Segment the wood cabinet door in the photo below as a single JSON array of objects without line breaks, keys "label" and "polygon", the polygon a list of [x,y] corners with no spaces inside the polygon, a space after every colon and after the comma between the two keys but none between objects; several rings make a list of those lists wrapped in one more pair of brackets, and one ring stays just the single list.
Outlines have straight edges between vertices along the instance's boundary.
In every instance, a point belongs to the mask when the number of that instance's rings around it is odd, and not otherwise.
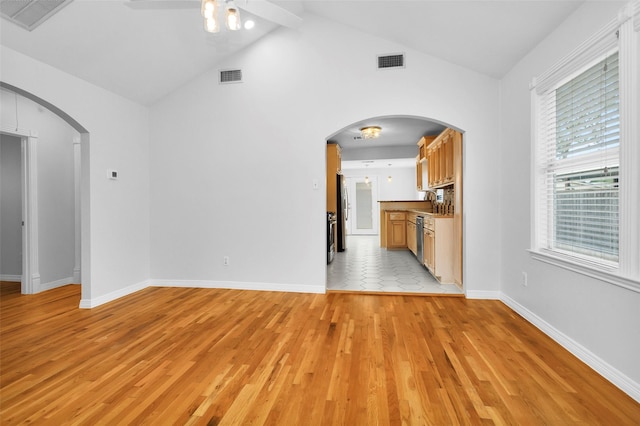
[{"label": "wood cabinet door", "polygon": [[406,226],[407,230],[406,235],[407,242],[407,246],[411,252],[415,255],[417,252],[417,246],[416,229],[416,224],[408,221]]},{"label": "wood cabinet door", "polygon": [[448,137],[443,141],[444,163],[444,181],[449,183],[454,181],[454,145],[452,137]]},{"label": "wood cabinet door", "polygon": [[422,177],[422,164],[419,157],[420,156],[416,157],[416,187],[418,191],[421,191],[423,186]]},{"label": "wood cabinet door", "polygon": [[435,242],[434,233],[427,229],[422,230],[424,234],[423,249],[423,253],[424,257],[423,262],[426,267],[435,275],[434,265],[435,261]]},{"label": "wood cabinet door", "polygon": [[406,247],[406,226],[405,221],[391,221],[390,225],[390,237],[388,243],[388,247],[395,248],[401,248]]}]

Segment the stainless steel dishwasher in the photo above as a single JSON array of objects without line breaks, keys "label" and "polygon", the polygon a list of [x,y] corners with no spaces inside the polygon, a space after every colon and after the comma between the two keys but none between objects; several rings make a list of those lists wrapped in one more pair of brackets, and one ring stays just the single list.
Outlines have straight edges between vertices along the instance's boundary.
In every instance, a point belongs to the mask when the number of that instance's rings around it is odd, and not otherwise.
[{"label": "stainless steel dishwasher", "polygon": [[416,216],[416,256],[419,262],[423,265],[424,259],[424,218],[423,216]]}]

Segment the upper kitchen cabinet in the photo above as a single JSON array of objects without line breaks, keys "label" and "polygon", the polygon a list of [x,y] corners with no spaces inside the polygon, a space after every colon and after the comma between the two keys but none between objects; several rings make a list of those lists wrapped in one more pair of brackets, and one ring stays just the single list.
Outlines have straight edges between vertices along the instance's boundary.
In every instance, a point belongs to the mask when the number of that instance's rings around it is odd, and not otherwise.
[{"label": "upper kitchen cabinet", "polygon": [[461,155],[461,149],[456,149],[456,145],[460,145],[462,141],[461,134],[452,129],[447,128],[426,147],[426,162],[428,170],[427,177],[428,188],[437,188],[447,186],[455,183],[456,177],[456,165],[461,161],[457,161],[456,154]]},{"label": "upper kitchen cabinet", "polygon": [[422,163],[420,160],[420,156],[416,156],[416,187],[417,191],[422,191],[423,189],[423,168]]},{"label": "upper kitchen cabinet", "polygon": [[425,191],[428,187],[428,181],[426,173],[428,169],[427,164],[427,148],[436,137],[437,136],[424,136],[417,142],[418,148],[418,155],[416,158],[416,187],[417,191]]},{"label": "upper kitchen cabinet", "polygon": [[418,159],[422,162],[426,161],[427,157],[427,149],[428,147],[433,141],[437,136],[423,136],[417,143],[419,151]]},{"label": "upper kitchen cabinet", "polygon": [[341,173],[341,147],[337,144],[327,144],[326,155],[326,186],[327,198],[326,203],[328,212],[337,212],[337,194],[336,175]]}]

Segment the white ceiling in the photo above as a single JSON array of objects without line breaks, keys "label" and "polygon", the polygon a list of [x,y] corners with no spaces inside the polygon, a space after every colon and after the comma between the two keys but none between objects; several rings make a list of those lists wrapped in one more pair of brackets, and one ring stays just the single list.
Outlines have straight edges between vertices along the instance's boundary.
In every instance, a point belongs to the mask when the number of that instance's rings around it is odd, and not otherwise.
[{"label": "white ceiling", "polygon": [[[227,56],[244,48],[275,29],[278,25],[256,18],[258,25],[253,30],[230,33],[208,34],[202,30],[202,19],[197,8],[155,10],[151,9],[137,10],[124,5],[128,0],[76,0],[31,32],[3,19],[0,32],[2,44],[106,89],[143,104],[150,104],[218,63]],[[534,1],[512,0],[508,1],[354,0],[306,0],[300,1],[284,0],[277,3],[293,10],[305,10],[372,34],[401,43],[417,50],[498,78],[502,76],[547,34],[583,2],[574,0]]]},{"label": "white ceiling", "polygon": [[[223,59],[253,43],[279,26],[254,16],[257,26],[253,30],[210,34],[203,31],[199,7],[156,9],[135,9],[125,5],[129,0],[75,0],[31,32],[5,20],[1,19],[0,40],[2,44],[108,90],[147,106],[206,71],[216,67]],[[513,0],[438,1],[430,0],[281,0],[273,2],[304,17],[308,13],[313,13],[365,32],[400,43],[416,50],[497,78],[501,77],[581,4],[584,0],[539,0],[535,1]],[[437,124],[419,120],[400,122],[388,121],[384,122],[358,122],[331,138],[348,148],[361,124],[378,124],[383,126],[383,137],[371,145],[413,145],[420,137],[433,132]]]},{"label": "white ceiling", "polygon": [[417,50],[499,79],[507,72],[548,34],[584,2],[574,0],[510,0],[506,1],[492,0],[473,0],[469,1],[449,0],[444,1],[426,0],[391,0],[379,1],[357,0],[327,0],[305,2],[306,10],[371,34],[400,43]]},{"label": "white ceiling", "polygon": [[[388,117],[370,118],[353,124],[339,131],[327,140],[339,144],[343,150],[356,149],[364,147],[371,148],[375,148],[391,146],[411,146],[416,147],[416,144],[421,137],[425,135],[436,135],[443,131],[445,126],[439,123],[415,117],[397,116]],[[378,126],[382,129],[379,137],[374,139],[362,139],[360,129],[366,126]]]}]

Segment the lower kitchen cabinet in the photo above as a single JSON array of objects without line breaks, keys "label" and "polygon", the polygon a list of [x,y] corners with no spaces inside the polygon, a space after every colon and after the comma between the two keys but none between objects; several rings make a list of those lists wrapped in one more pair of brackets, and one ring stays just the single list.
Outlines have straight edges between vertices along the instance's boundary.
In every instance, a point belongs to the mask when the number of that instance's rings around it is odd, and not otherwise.
[{"label": "lower kitchen cabinet", "polygon": [[424,235],[424,256],[423,263],[436,278],[440,283],[454,283],[454,246],[453,219],[450,217],[432,217],[425,217],[425,223],[423,231]]},{"label": "lower kitchen cabinet", "polygon": [[416,213],[407,213],[406,226],[406,230],[407,246],[411,252],[415,255],[417,255],[417,230],[416,226],[415,219],[417,215]]},{"label": "lower kitchen cabinet", "polygon": [[385,215],[387,238],[387,249],[392,249],[407,248],[406,212],[399,212],[387,211]]}]

